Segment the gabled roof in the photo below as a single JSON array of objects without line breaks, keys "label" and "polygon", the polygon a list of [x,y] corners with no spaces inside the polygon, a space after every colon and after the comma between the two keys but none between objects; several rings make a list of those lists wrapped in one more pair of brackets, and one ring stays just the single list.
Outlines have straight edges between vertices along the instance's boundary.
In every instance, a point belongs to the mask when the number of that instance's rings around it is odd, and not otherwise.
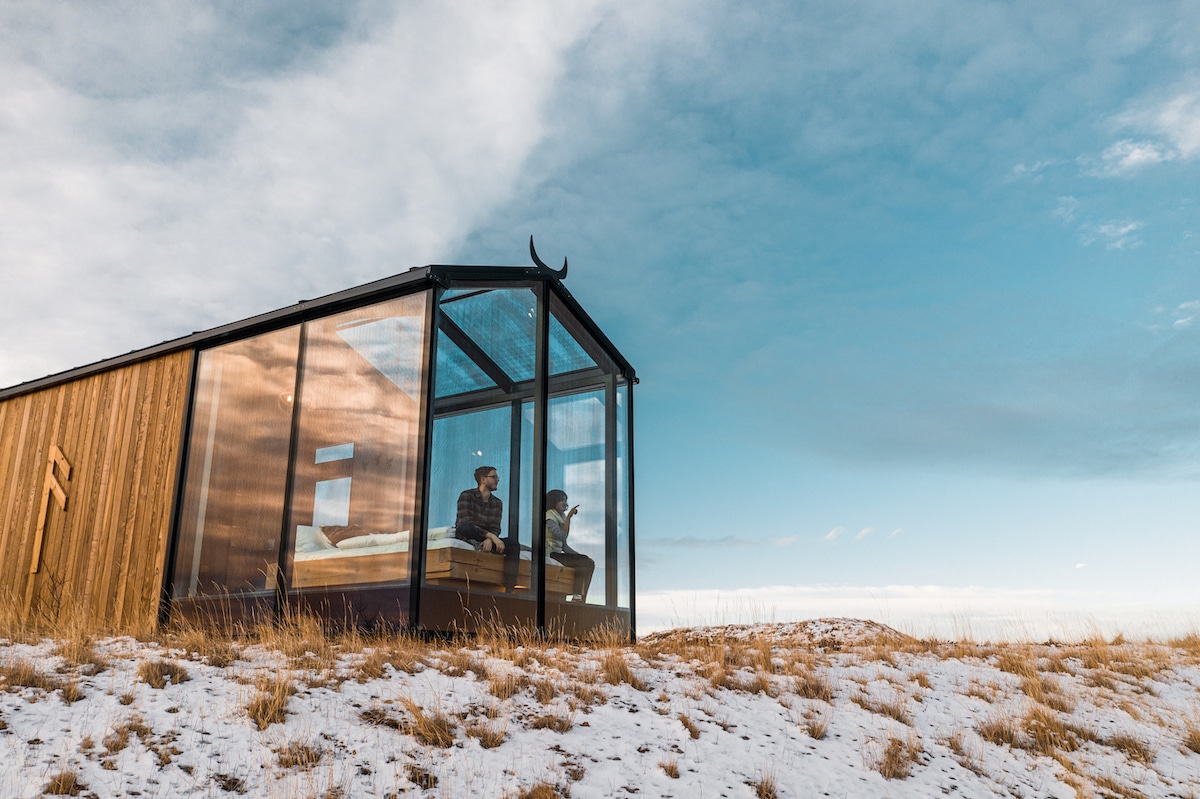
[{"label": "gabled roof", "polygon": [[163,342],[156,345],[1,389],[0,401],[166,354],[184,350],[205,348],[321,317],[370,302],[407,294],[437,285],[449,288],[465,282],[485,282],[499,285],[547,283],[594,339],[606,352],[627,379],[636,381],[635,371],[561,283],[566,270],[553,270],[538,262],[538,266],[432,265],[411,268],[406,272],[310,300],[302,300],[294,305]]}]

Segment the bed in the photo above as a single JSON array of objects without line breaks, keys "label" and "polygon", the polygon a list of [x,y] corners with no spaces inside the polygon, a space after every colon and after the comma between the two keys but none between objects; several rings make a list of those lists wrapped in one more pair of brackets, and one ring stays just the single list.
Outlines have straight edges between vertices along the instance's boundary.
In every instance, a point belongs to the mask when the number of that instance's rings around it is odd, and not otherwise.
[{"label": "bed", "polygon": [[[341,540],[336,545],[317,527],[300,525],[297,531],[291,586],[297,590],[382,582],[403,582],[409,579],[409,531],[369,534]],[[477,550],[472,545],[453,536],[453,527],[430,528],[426,553],[425,583],[438,586],[497,592],[510,591],[504,584],[505,557]],[[545,570],[546,593],[549,598],[564,599],[573,590],[574,570],[547,559]],[[516,584],[511,590],[520,593],[531,585],[531,557],[529,551],[521,551]]]}]

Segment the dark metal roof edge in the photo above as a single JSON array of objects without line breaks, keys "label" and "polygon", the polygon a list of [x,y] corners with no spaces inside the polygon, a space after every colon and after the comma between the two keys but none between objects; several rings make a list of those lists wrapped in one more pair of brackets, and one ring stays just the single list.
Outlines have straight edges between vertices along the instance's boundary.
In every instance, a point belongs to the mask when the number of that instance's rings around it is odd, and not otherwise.
[{"label": "dark metal roof edge", "polygon": [[568,289],[558,279],[551,280],[552,287],[571,311],[580,321],[588,332],[602,348],[606,350],[621,369],[623,375],[630,381],[634,383],[638,382],[635,370],[611,341],[590,316],[575,299]]},{"label": "dark metal roof edge", "polygon": [[0,389],[0,400],[5,400],[178,351],[203,347],[226,340],[242,338],[295,321],[322,315],[340,306],[354,306],[367,297],[381,295],[427,281],[486,279],[499,277],[547,280],[580,318],[599,343],[613,355],[629,380],[636,380],[633,369],[552,272],[537,267],[481,265],[428,265],[310,300],[302,300],[294,305],[260,314],[119,355]]}]

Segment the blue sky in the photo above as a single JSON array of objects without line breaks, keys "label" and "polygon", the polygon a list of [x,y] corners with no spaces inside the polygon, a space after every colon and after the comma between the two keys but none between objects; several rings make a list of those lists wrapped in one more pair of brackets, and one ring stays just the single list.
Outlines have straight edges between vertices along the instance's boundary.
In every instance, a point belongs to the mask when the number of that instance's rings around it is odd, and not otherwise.
[{"label": "blue sky", "polygon": [[638,584],[646,623],[856,613],[904,625],[1034,624],[1047,616],[1103,625],[1150,619],[1162,628],[1200,624],[1200,594],[1192,577],[1200,549],[1200,163],[1200,6],[1184,3],[655,3],[347,4],[335,11],[296,3],[184,8],[169,4],[0,4],[0,384],[8,385],[432,262],[522,264],[531,232],[544,259],[571,258],[570,288],[637,368]]}]

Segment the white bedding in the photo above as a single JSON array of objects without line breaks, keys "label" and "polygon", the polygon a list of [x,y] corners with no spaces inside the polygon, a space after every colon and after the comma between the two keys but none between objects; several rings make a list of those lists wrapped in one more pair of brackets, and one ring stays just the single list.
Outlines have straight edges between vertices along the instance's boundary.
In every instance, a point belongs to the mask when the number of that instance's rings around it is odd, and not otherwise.
[{"label": "white bedding", "polygon": [[[410,531],[385,534],[374,534],[347,539],[338,546],[333,545],[318,527],[299,525],[297,529],[295,561],[305,561],[390,553],[403,553],[409,550]],[[430,528],[427,549],[456,548],[470,550],[476,549],[471,543],[453,537],[450,527]],[[520,554],[521,560],[531,560],[531,552],[523,550]],[[364,543],[365,538],[370,543]]]}]

